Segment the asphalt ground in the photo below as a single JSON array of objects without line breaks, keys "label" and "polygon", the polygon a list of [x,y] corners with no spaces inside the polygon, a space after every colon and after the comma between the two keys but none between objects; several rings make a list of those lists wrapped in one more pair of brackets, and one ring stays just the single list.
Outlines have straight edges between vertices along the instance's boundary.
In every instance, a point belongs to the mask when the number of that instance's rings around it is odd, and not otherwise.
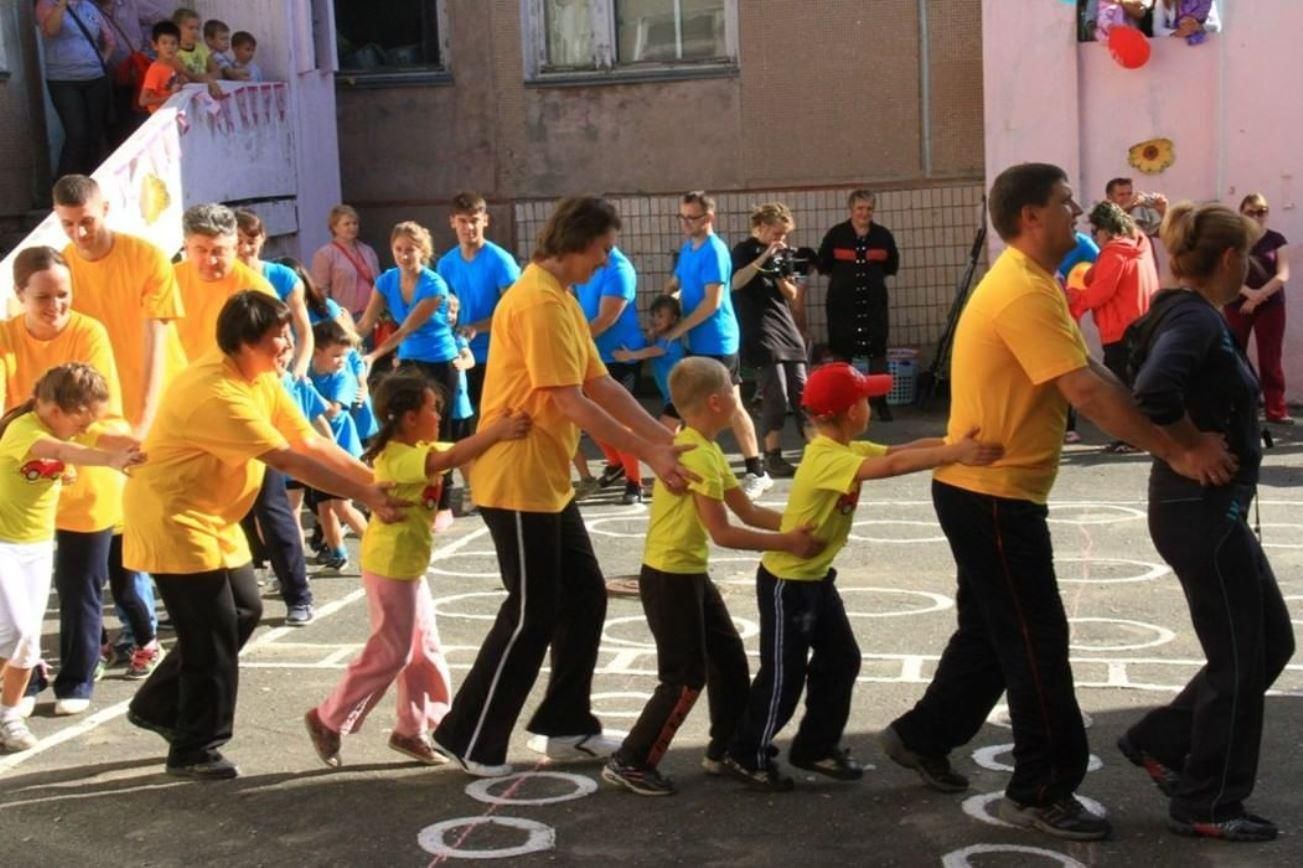
[{"label": "asphalt ground", "polygon": [[[1291,664],[1268,699],[1260,778],[1251,807],[1281,824],[1282,838],[1267,845],[1232,845],[1178,838],[1165,830],[1166,803],[1144,775],[1119,756],[1113,742],[1148,707],[1167,701],[1203,662],[1179,586],[1152,548],[1143,516],[1147,458],[1100,454],[1105,438],[1085,425],[1086,443],[1067,449],[1049,513],[1062,594],[1072,625],[1071,648],[1076,685],[1097,764],[1080,791],[1103,806],[1115,827],[1111,841],[1074,845],[997,823],[989,813],[1007,781],[1011,733],[999,714],[953,759],[974,785],[969,793],[951,796],[932,792],[880,754],[876,734],[921,694],[954,622],[954,563],[932,512],[926,473],[865,485],[854,538],[838,558],[839,584],[863,651],[863,667],[845,743],[869,769],[860,783],[836,783],[799,772],[797,790],[779,795],[751,792],[731,780],[709,778],[698,767],[707,736],[704,702],[691,714],[662,765],[681,788],[674,798],[642,798],[600,782],[597,765],[551,766],[529,751],[518,727],[509,757],[526,776],[480,785],[452,767],[420,767],[386,748],[393,704],[384,700],[361,732],[345,738],[342,769],[326,769],[316,758],[302,726],[302,713],[323,699],[369,634],[364,599],[356,575],[314,579],[318,620],[302,630],[282,626],[283,606],[273,599],[244,654],[235,737],[226,750],[244,773],[237,781],[197,785],[163,774],[164,745],[156,735],[133,728],[122,715],[135,686],[110,669],[85,716],[54,718],[50,693],[43,694],[31,727],[44,741],[34,752],[0,756],[0,865],[429,865],[466,858],[505,858],[521,864],[865,865],[1297,865],[1303,862],[1303,801],[1295,784],[1303,773],[1303,660]],[[469,666],[503,594],[486,528],[471,515],[441,538],[427,579],[438,602],[439,628],[456,679]],[[655,656],[637,597],[613,596],[594,686],[595,707],[609,730],[628,729],[655,682]],[[1286,430],[1267,459],[1260,490],[1262,535],[1285,594],[1303,613],[1303,437]],[[617,489],[582,506],[607,579],[633,576],[639,567],[646,506],[619,506]],[[711,570],[756,659],[753,553],[719,551]],[[939,432],[944,417],[911,409],[870,432],[880,442],[895,443]],[[46,621],[46,652],[57,648],[55,599]],[[788,483],[780,481],[762,501],[781,508]],[[540,696],[545,671],[524,714]]]}]

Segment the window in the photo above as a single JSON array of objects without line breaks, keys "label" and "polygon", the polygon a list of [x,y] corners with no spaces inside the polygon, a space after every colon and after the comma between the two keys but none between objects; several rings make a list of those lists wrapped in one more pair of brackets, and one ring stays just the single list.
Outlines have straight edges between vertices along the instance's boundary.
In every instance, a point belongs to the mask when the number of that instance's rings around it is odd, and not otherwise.
[{"label": "window", "polygon": [[448,31],[444,14],[444,0],[339,0],[334,7],[339,72],[342,76],[392,79],[441,73],[448,67],[448,55],[445,36]]},{"label": "window", "polygon": [[569,73],[678,74],[695,68],[706,72],[735,66],[737,0],[525,0],[526,33],[532,35],[533,50],[527,52],[530,77],[542,78]]}]

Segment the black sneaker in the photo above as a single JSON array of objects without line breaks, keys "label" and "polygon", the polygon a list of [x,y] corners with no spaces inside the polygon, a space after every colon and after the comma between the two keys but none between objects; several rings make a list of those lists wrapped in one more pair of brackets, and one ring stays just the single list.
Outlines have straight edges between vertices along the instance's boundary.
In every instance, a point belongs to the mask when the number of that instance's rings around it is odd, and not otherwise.
[{"label": "black sneaker", "polygon": [[1161,792],[1169,798],[1174,795],[1180,776],[1179,772],[1163,764],[1131,741],[1127,735],[1123,735],[1116,743],[1118,750],[1134,765],[1143,769]]},{"label": "black sneaker", "polygon": [[613,484],[625,476],[624,466],[607,464],[598,478],[598,488],[606,488]]},{"label": "black sneaker", "polygon": [[643,499],[642,488],[641,483],[626,482],[624,492],[621,498],[622,505],[632,505],[641,503]]},{"label": "black sneaker", "polygon": [[969,789],[969,782],[967,778],[953,770],[947,756],[926,756],[915,752],[906,746],[893,725],[883,731],[879,738],[880,745],[884,753],[893,761],[901,766],[915,771],[928,787],[940,792],[951,793],[961,792]]},{"label": "black sneaker", "polygon": [[228,780],[233,779],[239,776],[239,769],[235,764],[219,755],[197,763],[180,765],[167,764],[166,773],[173,776],[203,781]]},{"label": "black sneaker", "polygon": [[1174,816],[1168,818],[1168,826],[1171,831],[1183,836],[1216,839],[1232,842],[1262,842],[1276,839],[1278,834],[1277,826],[1269,820],[1249,813],[1220,822],[1201,822],[1182,819]]},{"label": "black sneaker", "polygon": [[724,771],[730,775],[747,784],[751,789],[773,792],[785,792],[794,789],[795,784],[792,778],[783,775],[776,764],[769,763],[762,767],[753,770],[743,766],[731,756],[726,755],[723,759],[722,764]]},{"label": "black sneaker", "polygon": [[859,780],[863,777],[864,769],[858,762],[851,757],[848,750],[836,747],[829,755],[817,760],[805,760],[789,756],[789,761],[793,766],[838,780],[845,781]]},{"label": "black sneaker", "polygon": [[614,757],[602,768],[601,777],[609,783],[623,787],[637,794],[647,796],[667,796],[675,794],[677,791],[672,781],[654,768],[640,766],[621,762]]},{"label": "black sneaker", "polygon": [[1069,796],[1046,806],[1022,805],[1006,797],[1001,800],[998,809],[998,818],[1013,825],[1024,828],[1034,828],[1052,836],[1067,840],[1088,841],[1105,839],[1111,834],[1111,827],[1107,819],[1091,814],[1075,796]]},{"label": "black sneaker", "polygon": [[781,452],[771,452],[765,454],[765,464],[769,475],[775,478],[791,478],[795,475],[797,467],[789,462],[782,456]]}]

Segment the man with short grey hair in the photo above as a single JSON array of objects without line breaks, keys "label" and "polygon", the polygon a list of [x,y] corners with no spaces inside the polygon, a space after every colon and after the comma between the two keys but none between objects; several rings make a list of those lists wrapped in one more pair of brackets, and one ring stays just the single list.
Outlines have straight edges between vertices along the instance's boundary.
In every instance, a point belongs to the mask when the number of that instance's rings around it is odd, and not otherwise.
[{"label": "man with short grey hair", "polygon": [[[216,333],[217,318],[227,299],[239,292],[252,289],[279,299],[273,287],[264,277],[239,261],[237,256],[238,228],[235,213],[223,204],[207,203],[189,207],[182,216],[185,260],[173,266],[187,315],[178,323],[181,340],[191,361],[218,352]],[[261,489],[251,511],[243,522],[256,562],[270,561],[288,610],[285,623],[289,626],[304,626],[313,619],[312,594],[308,587],[301,531],[286,494],[284,475],[268,466]]]}]

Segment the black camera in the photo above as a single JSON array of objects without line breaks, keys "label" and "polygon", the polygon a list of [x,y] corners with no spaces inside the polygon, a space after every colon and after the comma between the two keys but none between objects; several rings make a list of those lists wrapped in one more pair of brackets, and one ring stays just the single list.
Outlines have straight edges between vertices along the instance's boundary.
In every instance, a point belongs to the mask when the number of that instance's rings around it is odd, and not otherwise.
[{"label": "black camera", "polygon": [[818,254],[810,247],[788,248],[784,247],[778,250],[771,256],[767,264],[771,272],[776,272],[780,278],[789,279],[797,275],[804,276],[808,275],[813,261]]}]

